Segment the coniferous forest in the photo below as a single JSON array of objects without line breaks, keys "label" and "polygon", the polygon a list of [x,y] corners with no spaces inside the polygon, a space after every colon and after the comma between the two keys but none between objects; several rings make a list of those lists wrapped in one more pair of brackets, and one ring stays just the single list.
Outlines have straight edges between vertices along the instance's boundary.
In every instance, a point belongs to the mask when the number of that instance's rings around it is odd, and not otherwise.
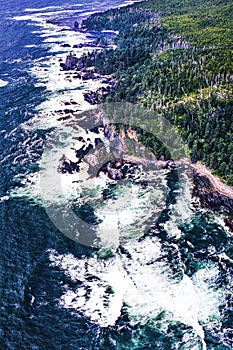
[{"label": "coniferous forest", "polygon": [[[233,185],[233,37],[233,4],[231,0],[209,0],[204,2],[199,0],[164,0],[150,0],[129,6],[95,14],[88,18],[83,23],[88,30],[95,30],[112,29],[120,32],[114,39],[117,48],[85,55],[86,64],[95,65],[101,74],[111,74],[116,80],[116,85],[108,91],[107,101],[128,101],[134,103],[140,103],[144,106],[153,109],[174,124],[182,135],[189,148],[192,161],[201,161],[211,168],[213,172],[219,176],[230,185]],[[148,140],[158,158],[164,151],[158,148],[155,140]]]}]

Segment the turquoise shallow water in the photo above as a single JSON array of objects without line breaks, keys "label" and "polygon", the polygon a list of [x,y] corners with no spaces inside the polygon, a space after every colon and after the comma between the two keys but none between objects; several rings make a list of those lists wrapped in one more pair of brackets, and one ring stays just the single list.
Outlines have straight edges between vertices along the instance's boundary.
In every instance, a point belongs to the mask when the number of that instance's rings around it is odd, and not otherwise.
[{"label": "turquoise shallow water", "polygon": [[[0,349],[139,349],[232,349],[232,294],[232,237],[218,214],[201,209],[197,202],[194,207],[187,193],[182,189],[176,170],[154,173],[149,175],[148,182],[153,178],[153,190],[147,182],[133,182],[125,187],[114,183],[102,183],[91,189],[81,203],[74,201],[80,216],[93,221],[97,215],[102,221],[94,227],[100,237],[104,237],[105,225],[109,225],[108,208],[115,205],[121,212],[119,228],[131,239],[126,239],[115,249],[114,254],[102,259],[98,249],[82,246],[61,234],[48,217],[45,206],[40,202],[38,194],[38,178],[39,164],[47,140],[62,130],[57,111],[65,108],[66,102],[72,99],[82,104],[82,91],[93,83],[72,83],[59,74],[59,58],[64,58],[69,50],[62,44],[90,40],[88,36],[81,36],[71,30],[73,19],[97,10],[120,5],[120,2],[57,2],[45,1],[41,2],[8,2],[1,5],[0,86],[0,148],[1,175],[0,179],[1,245],[0,266],[1,276],[0,323]],[[47,19],[59,18],[59,25],[48,25]],[[159,202],[161,198],[159,218],[156,214],[155,198]],[[136,216],[139,221],[136,234],[132,223]],[[69,198],[69,182],[63,185]],[[128,205],[129,195],[134,197],[133,205]],[[62,153],[62,147],[57,143],[57,150]],[[162,184],[157,191],[156,181]],[[66,146],[70,147],[68,138]]]}]

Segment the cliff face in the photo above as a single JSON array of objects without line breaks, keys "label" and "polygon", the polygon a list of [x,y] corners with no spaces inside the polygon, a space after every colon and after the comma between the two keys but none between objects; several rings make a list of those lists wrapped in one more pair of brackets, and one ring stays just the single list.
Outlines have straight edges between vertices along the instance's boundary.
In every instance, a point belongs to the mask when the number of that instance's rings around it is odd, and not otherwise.
[{"label": "cliff face", "polygon": [[201,202],[204,206],[208,207],[214,210],[219,210],[217,211],[223,212],[227,214],[233,215],[233,200],[231,197],[219,192],[214,186],[210,179],[206,176],[195,171],[194,176],[194,195],[198,196],[200,198]]},{"label": "cliff face", "polygon": [[194,171],[194,184],[193,195],[199,198],[202,206],[210,209],[219,213],[219,212],[225,215],[225,224],[229,227],[232,232],[233,230],[233,193],[232,195],[233,190],[220,181],[219,179],[211,174],[209,170],[202,165],[203,170],[206,169],[206,173],[202,170],[203,171],[197,170],[199,165],[195,164],[193,165]]}]

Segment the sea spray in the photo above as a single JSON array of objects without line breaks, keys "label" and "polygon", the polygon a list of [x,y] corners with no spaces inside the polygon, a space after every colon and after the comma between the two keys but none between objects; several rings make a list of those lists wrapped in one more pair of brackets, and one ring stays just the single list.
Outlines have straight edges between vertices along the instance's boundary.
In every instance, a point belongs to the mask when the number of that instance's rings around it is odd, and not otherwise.
[{"label": "sea spray", "polygon": [[[214,266],[209,269],[203,269],[190,279],[185,273],[181,281],[176,281],[173,277],[165,259],[159,260],[164,253],[158,238],[147,238],[141,241],[125,245],[125,249],[131,258],[121,254],[117,254],[112,258],[105,260],[94,257],[83,260],[79,260],[71,255],[60,255],[54,251],[50,251],[50,259],[52,266],[58,266],[72,281],[81,283],[76,291],[72,291],[68,287],[64,287],[64,293],[59,302],[61,307],[69,308],[78,314],[84,314],[102,327],[114,325],[121,313],[122,306],[129,314],[131,324],[144,324],[153,321],[156,328],[156,319],[163,310],[163,323],[174,321],[179,321],[193,328],[194,333],[198,335],[200,340],[196,342],[203,345],[201,349],[205,349],[203,326],[214,316],[217,322],[218,309],[221,302],[220,294],[214,292],[213,285],[209,280],[202,281],[202,288],[198,287],[199,283],[196,276],[202,273],[216,275],[217,271]],[[193,339],[186,336],[186,346],[192,343]],[[211,308],[203,306],[211,304]]]}]

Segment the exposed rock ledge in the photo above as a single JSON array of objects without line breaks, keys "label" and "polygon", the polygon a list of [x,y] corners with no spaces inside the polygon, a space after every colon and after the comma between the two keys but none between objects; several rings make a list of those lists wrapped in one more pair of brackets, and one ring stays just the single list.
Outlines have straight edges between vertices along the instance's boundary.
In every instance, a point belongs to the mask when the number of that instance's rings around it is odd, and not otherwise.
[{"label": "exposed rock ledge", "polygon": [[[159,169],[164,169],[168,168],[173,169],[184,165],[188,166],[193,170],[194,180],[193,196],[198,197],[202,206],[210,209],[214,211],[217,211],[226,215],[225,222],[228,227],[233,231],[233,188],[232,188],[221,181],[218,177],[213,175],[209,169],[206,166],[199,162],[193,164],[189,161],[185,159],[178,161],[152,161],[154,168]],[[143,160],[136,157],[126,156],[125,160],[149,166],[148,162],[143,162]]]},{"label": "exposed rock ledge", "polygon": [[233,231],[233,189],[222,182],[218,177],[213,175],[209,169],[206,166],[199,162],[190,165],[194,172],[194,189],[193,194],[199,198],[201,203],[204,207],[209,208],[215,211],[221,212],[227,215],[225,222],[228,227]]}]

